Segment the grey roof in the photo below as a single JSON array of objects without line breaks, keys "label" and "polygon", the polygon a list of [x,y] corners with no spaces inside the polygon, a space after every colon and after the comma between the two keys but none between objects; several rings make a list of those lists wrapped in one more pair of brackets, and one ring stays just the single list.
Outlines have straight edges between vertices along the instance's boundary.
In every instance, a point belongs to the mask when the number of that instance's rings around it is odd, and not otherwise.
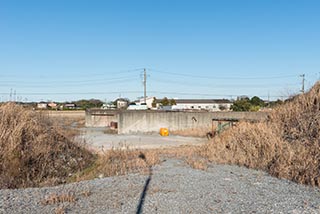
[{"label": "grey roof", "polygon": [[177,104],[231,104],[232,102],[230,100],[226,99],[177,99],[175,100]]}]

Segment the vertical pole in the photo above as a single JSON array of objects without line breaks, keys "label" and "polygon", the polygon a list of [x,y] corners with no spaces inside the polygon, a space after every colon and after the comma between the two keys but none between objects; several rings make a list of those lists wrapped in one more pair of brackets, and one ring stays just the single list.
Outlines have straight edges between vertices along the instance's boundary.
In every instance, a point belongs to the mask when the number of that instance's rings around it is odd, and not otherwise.
[{"label": "vertical pole", "polygon": [[303,74],[299,76],[302,77],[302,87],[301,92],[304,93],[305,93],[305,74]]},{"label": "vertical pole", "polygon": [[147,77],[146,73],[146,69],[144,69],[144,81],[143,79],[144,87],[144,103],[146,103],[146,81]]},{"label": "vertical pole", "polygon": [[12,87],[10,90],[10,99],[9,97],[10,101],[9,99],[10,103],[12,100]]}]

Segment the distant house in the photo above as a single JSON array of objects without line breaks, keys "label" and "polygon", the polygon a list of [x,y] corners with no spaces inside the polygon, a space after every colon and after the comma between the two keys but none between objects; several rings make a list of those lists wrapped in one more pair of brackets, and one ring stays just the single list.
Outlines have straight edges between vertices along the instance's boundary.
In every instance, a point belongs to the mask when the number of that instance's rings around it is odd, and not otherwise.
[{"label": "distant house", "polygon": [[118,107],[112,103],[114,102],[110,102],[108,103],[104,103],[101,108],[102,109],[115,109]]},{"label": "distant house", "polygon": [[149,110],[150,108],[151,110],[152,106],[153,101],[154,103],[155,97],[147,97],[145,101],[144,98],[142,98],[137,101],[136,102],[137,105],[146,105]]},{"label": "distant house", "polygon": [[64,109],[70,109],[68,110],[76,109],[76,104],[72,103],[66,103],[68,104],[64,104]]},{"label": "distant house", "polygon": [[132,103],[134,104],[130,104],[127,109],[128,110],[148,110],[148,108],[146,104],[144,103],[139,104],[138,102],[138,104]]},{"label": "distant house", "polygon": [[55,103],[53,102],[49,102],[51,103],[48,103],[48,107],[50,107],[52,109],[57,109],[58,107],[59,106]]},{"label": "distant house", "polygon": [[216,111],[225,111],[230,110],[232,103],[230,100],[224,99],[176,99],[176,105],[172,106],[172,109],[175,110],[197,110]]},{"label": "distant house", "polygon": [[39,102],[41,103],[37,103],[37,109],[47,109],[48,108],[48,104],[45,102]]},{"label": "distant house", "polygon": [[128,99],[122,98],[117,98],[115,102],[118,109],[124,109],[128,107],[129,103]]}]

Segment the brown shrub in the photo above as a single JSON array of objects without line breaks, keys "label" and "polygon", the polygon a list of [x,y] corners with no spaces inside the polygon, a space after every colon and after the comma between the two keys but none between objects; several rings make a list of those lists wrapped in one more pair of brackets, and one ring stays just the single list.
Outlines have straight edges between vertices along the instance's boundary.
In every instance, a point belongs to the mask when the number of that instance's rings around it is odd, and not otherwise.
[{"label": "brown shrub", "polygon": [[47,115],[32,111],[15,104],[10,103],[0,107],[0,188],[8,188],[31,187],[64,183],[66,178],[70,173],[74,173],[88,166],[94,159],[92,154],[75,142],[68,135],[68,130],[60,128],[54,124],[52,120],[49,119]]},{"label": "brown shrub", "polygon": [[220,163],[230,163],[242,165],[252,168],[266,169],[267,165],[273,158],[276,154],[279,149],[282,145],[281,139],[277,137],[273,132],[267,125],[262,123],[256,124],[245,123],[241,123],[236,127],[234,127],[227,132],[224,133],[216,139],[214,144],[208,144],[205,146],[203,155],[207,156],[208,159],[212,161],[217,161]]},{"label": "brown shrub", "polygon": [[268,122],[251,124],[249,123],[239,123],[237,127],[232,128],[215,139],[215,143],[208,144],[202,147],[201,156],[205,157],[212,161],[220,163],[227,163],[236,164],[252,168],[264,170],[277,177],[289,179],[299,183],[315,186],[320,186],[320,152],[319,148],[320,138],[320,86],[318,82],[308,93],[297,96],[282,106],[274,110],[271,114]]}]

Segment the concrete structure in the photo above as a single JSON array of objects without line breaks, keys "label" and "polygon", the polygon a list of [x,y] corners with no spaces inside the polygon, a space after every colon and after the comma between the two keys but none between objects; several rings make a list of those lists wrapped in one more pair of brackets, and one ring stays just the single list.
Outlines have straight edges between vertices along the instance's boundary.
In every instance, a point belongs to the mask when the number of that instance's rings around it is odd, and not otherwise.
[{"label": "concrete structure", "polygon": [[124,111],[119,114],[118,127],[118,133],[121,134],[136,133],[159,132],[160,128],[164,127],[172,131],[188,130],[197,129],[201,129],[210,131],[212,126],[212,118],[219,118],[224,119],[226,118],[240,120],[261,120],[266,118],[267,114],[263,112],[186,112],[162,111]]},{"label": "concrete structure", "polygon": [[112,122],[118,122],[119,112],[121,112],[117,110],[113,110],[95,109],[87,109],[86,112],[86,127],[110,127]]},{"label": "concrete structure", "polygon": [[214,118],[242,120],[262,120],[267,118],[267,113],[263,112],[186,112],[164,111],[139,111],[134,110],[128,111],[117,111],[95,110],[88,110],[86,113],[86,127],[97,127],[110,126],[111,122],[118,122],[118,134],[140,133],[157,132],[163,127],[173,131],[187,130],[196,129],[201,129],[210,131],[212,126],[212,119]]}]

